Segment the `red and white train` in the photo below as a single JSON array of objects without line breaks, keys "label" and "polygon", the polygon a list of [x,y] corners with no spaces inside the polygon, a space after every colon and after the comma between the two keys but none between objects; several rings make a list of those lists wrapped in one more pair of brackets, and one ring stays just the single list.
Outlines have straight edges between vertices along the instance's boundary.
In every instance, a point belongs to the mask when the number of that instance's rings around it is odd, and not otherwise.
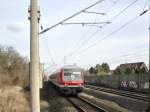
[{"label": "red and white train", "polygon": [[61,68],[56,72],[52,74],[49,78],[50,80],[62,93],[67,94],[76,94],[82,91],[84,84],[83,68],[82,70],[80,67],[73,65],[67,65],[69,66],[65,66]]}]

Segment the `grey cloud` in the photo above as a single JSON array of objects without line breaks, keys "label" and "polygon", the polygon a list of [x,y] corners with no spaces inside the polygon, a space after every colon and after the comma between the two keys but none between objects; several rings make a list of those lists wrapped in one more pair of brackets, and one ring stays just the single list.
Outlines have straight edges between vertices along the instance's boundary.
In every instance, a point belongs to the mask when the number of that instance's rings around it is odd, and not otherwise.
[{"label": "grey cloud", "polygon": [[18,33],[22,31],[24,28],[25,30],[26,25],[25,27],[25,24],[19,23],[14,23],[16,24],[11,24],[6,26],[6,29],[11,32],[14,33]]}]

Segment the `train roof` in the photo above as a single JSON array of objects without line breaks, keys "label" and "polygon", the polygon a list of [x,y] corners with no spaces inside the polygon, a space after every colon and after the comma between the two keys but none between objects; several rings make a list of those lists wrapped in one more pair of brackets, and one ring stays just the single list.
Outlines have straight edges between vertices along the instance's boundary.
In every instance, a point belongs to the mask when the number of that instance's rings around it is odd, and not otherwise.
[{"label": "train roof", "polygon": [[82,68],[76,65],[65,65],[61,68],[68,69],[80,69]]},{"label": "train roof", "polygon": [[76,65],[65,65],[60,68],[51,73],[52,74],[54,74],[60,72],[62,68],[65,69],[82,69],[82,68]]}]

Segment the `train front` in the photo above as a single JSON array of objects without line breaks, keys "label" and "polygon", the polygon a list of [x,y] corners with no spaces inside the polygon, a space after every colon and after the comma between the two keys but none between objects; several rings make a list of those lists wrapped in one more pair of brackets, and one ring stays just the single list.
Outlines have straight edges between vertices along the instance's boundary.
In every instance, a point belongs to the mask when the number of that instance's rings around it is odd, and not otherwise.
[{"label": "train front", "polygon": [[62,87],[64,93],[67,94],[76,94],[82,91],[84,85],[84,81],[83,70],[81,68],[77,67],[64,67],[63,69],[62,78],[62,82],[64,86],[63,89]]}]

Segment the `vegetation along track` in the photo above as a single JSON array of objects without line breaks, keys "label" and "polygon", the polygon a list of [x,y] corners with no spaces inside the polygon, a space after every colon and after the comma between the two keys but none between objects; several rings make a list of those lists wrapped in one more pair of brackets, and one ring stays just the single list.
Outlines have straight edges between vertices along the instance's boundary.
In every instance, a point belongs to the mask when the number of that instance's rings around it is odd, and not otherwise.
[{"label": "vegetation along track", "polygon": [[67,100],[80,112],[109,112],[104,109],[95,105],[95,104],[89,102],[85,99],[82,98],[78,96],[76,97],[67,97]]},{"label": "vegetation along track", "polygon": [[109,93],[118,95],[127,97],[139,100],[148,101],[150,101],[148,98],[149,97],[143,94],[138,94],[134,92],[124,91],[112,89],[101,87],[94,86],[90,85],[85,85],[85,88],[92,89],[100,91]]}]

